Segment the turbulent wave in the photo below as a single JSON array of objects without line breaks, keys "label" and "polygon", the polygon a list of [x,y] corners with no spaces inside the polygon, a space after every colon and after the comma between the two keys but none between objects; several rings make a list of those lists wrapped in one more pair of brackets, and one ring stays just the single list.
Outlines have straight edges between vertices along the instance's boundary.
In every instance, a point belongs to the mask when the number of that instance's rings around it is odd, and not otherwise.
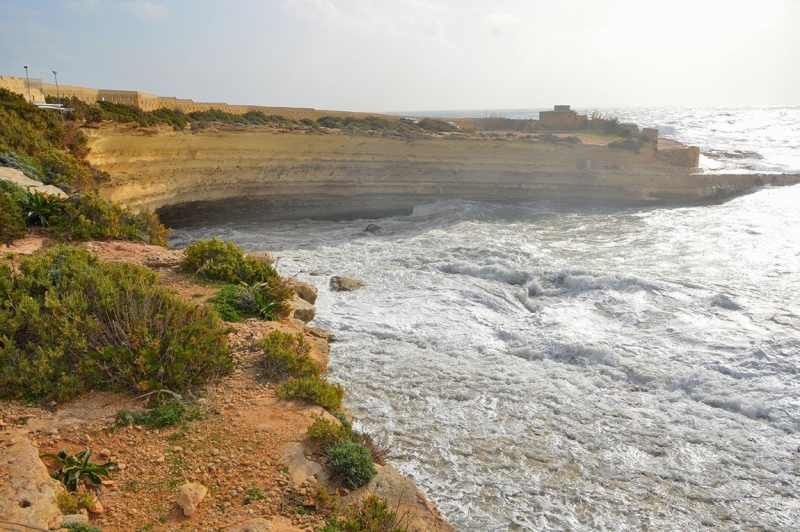
[{"label": "turbulent wave", "polygon": [[[329,376],[347,385],[346,404],[368,428],[384,429],[396,452],[391,462],[421,486],[458,530],[796,530],[800,517],[800,372],[800,241],[800,188],[766,189],[721,205],[689,208],[584,209],[545,203],[513,206],[451,201],[417,207],[411,215],[384,219],[330,222],[310,221],[213,227],[175,233],[174,244],[217,235],[237,242],[251,251],[270,251],[281,257],[281,272],[315,284],[320,289],[316,325],[333,329],[340,341],[333,345]],[[774,120],[782,128],[794,110],[727,110],[722,119],[715,110],[627,110],[630,119],[645,117],[705,146],[721,150],[743,149],[764,155],[763,165],[779,167],[783,141],[765,142],[759,134],[744,147],[715,140],[745,134],[748,128],[726,129],[749,120],[754,130]],[[368,286],[350,294],[330,292],[328,274],[364,279]],[[382,226],[378,233],[363,233],[369,222]]]}]

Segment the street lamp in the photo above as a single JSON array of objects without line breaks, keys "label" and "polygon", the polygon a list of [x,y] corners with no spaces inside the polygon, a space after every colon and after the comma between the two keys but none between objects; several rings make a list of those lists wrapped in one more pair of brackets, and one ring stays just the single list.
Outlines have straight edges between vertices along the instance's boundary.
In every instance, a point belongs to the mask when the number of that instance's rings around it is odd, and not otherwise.
[{"label": "street lamp", "polygon": [[59,104],[61,104],[60,95],[57,78],[57,73],[54,69],[54,71],[52,71],[55,77],[55,81],[57,88],[57,96]]},{"label": "street lamp", "polygon": [[32,99],[31,97],[29,80],[28,71],[28,66],[24,64],[24,68],[26,72],[26,81],[29,103],[32,103]]}]

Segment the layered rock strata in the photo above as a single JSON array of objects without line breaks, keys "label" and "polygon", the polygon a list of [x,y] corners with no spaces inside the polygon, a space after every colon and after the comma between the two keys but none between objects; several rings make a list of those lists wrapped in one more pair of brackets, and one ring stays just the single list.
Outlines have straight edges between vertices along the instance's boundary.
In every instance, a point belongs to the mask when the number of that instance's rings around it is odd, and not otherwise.
[{"label": "layered rock strata", "polygon": [[508,140],[455,136],[388,137],[377,134],[310,133],[247,128],[195,132],[142,130],[129,126],[111,125],[89,130],[92,164],[110,173],[115,179],[101,190],[103,196],[135,209],[159,210],[163,220],[174,226],[244,218],[277,219],[314,217],[323,218],[378,215],[408,212],[416,205],[446,199],[504,202],[547,200],[576,203],[630,205],[708,202],[735,195],[761,184],[793,184],[800,181],[799,175],[702,175],[695,166],[698,149],[671,145],[669,149],[657,149],[654,143],[646,144],[637,154],[600,145],[553,144],[525,139]]}]

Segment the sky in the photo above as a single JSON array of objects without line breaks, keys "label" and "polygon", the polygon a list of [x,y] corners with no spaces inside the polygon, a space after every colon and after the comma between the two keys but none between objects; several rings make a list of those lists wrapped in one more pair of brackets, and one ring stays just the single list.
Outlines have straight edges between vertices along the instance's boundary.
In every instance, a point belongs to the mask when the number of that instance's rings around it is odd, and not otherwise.
[{"label": "sky", "polygon": [[55,69],[60,84],[135,91],[202,101],[374,112],[442,110],[547,108],[557,103],[585,107],[800,105],[800,0],[174,0],[0,0],[0,75],[24,76],[28,64],[30,76],[52,82]]}]

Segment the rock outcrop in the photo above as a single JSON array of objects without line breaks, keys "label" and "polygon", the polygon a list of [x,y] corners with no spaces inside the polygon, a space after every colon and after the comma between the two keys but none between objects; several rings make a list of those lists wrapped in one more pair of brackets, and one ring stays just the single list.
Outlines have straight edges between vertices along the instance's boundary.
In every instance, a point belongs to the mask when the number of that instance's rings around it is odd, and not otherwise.
[{"label": "rock outcrop", "polygon": [[296,294],[288,303],[290,310],[289,317],[302,321],[302,322],[307,323],[314,319],[316,312],[315,306],[302,299]]},{"label": "rock outcrop", "polygon": [[301,299],[313,305],[314,305],[318,296],[318,290],[314,285],[294,279],[288,280],[289,285]]},{"label": "rock outcrop", "polygon": [[348,291],[354,291],[366,286],[366,283],[362,281],[339,276],[333,276],[330,280],[330,286],[332,290],[341,292]]},{"label": "rock outcrop", "polygon": [[0,521],[5,522],[0,528],[11,523],[19,524],[21,529],[58,530],[62,522],[62,515],[56,503],[56,494],[64,489],[60,483],[49,476],[46,468],[40,459],[38,450],[22,435],[5,435],[0,441]]},{"label": "rock outcrop", "polygon": [[454,528],[442,517],[438,509],[419,490],[411,479],[400,475],[395,468],[389,465],[381,466],[376,464],[377,474],[364,489],[357,490],[342,498],[343,503],[351,503],[360,501],[373,494],[387,500],[390,508],[407,521],[408,529],[420,532],[455,532]]},{"label": "rock outcrop", "polygon": [[63,198],[67,198],[67,194],[59,188],[51,185],[47,185],[29,178],[20,171],[15,169],[4,167],[0,167],[0,180],[10,182],[29,192],[34,191]]},{"label": "rock outcrop", "polygon": [[588,204],[625,205],[649,205],[714,201],[742,193],[761,182],[776,185],[798,183],[800,175],[703,175],[692,163],[699,150],[660,142],[642,148],[638,154],[601,145],[548,143],[522,140],[508,141],[460,136],[413,138],[399,136],[289,133],[253,128],[234,131],[184,132],[147,132],[128,125],[108,125],[86,131],[91,149],[89,161],[114,177],[101,191],[101,195],[135,209],[158,209],[163,221],[174,226],[209,223],[215,220],[322,218],[358,215],[368,217],[410,212],[416,205],[449,199],[511,203],[542,200]]}]

